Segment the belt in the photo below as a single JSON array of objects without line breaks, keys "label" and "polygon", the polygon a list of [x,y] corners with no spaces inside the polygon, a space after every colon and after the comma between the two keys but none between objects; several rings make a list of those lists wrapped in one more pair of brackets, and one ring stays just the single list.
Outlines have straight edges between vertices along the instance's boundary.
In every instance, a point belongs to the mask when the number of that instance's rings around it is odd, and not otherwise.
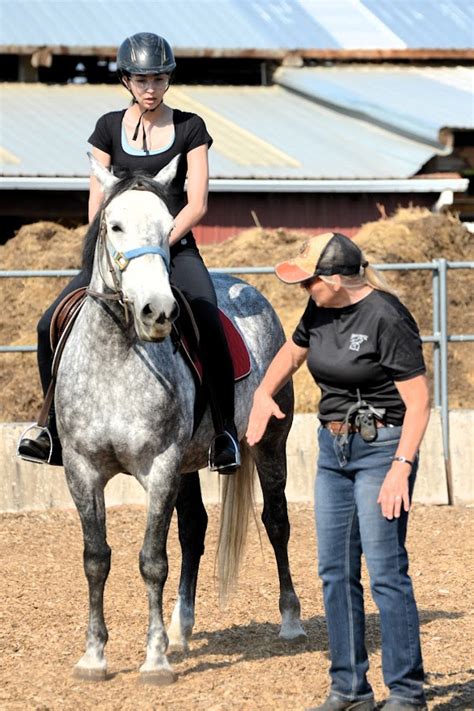
[{"label": "belt", "polygon": [[[322,423],[322,426],[330,431],[333,436],[355,433],[359,431],[354,423],[347,423],[343,421],[329,421]],[[386,426],[382,421],[374,419],[375,424],[377,428],[381,428]]]}]

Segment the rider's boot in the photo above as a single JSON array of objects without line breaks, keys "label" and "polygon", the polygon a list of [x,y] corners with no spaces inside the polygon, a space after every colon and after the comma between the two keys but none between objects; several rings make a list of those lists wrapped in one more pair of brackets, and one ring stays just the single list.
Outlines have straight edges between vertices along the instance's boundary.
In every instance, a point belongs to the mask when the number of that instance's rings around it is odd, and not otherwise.
[{"label": "rider's boot", "polygon": [[57,432],[54,411],[49,416],[47,428],[43,428],[36,438],[22,437],[18,445],[17,453],[20,457],[30,461],[41,463],[49,463],[53,465],[62,466],[62,447]]},{"label": "rider's boot", "polygon": [[232,421],[224,424],[221,430],[217,432],[209,447],[208,460],[208,466],[211,471],[217,471],[222,474],[233,474],[239,468],[241,461],[239,442],[236,428],[234,422]]}]

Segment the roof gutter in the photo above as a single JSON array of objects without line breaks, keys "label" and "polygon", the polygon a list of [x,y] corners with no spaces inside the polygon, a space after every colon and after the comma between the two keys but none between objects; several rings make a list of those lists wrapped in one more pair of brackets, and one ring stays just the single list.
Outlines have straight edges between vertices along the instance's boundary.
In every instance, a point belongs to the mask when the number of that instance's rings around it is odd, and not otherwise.
[{"label": "roof gutter", "polygon": [[[445,178],[380,179],[317,180],[313,179],[231,179],[211,178],[209,182],[209,192],[276,193],[440,193],[448,189],[454,192],[465,192],[470,184],[467,178]],[[81,191],[87,191],[89,187],[89,178],[80,177],[0,177],[0,190]]]},{"label": "roof gutter", "polygon": [[[388,49],[372,48],[340,48],[336,49],[299,47],[289,48],[263,48],[229,47],[225,48],[209,47],[179,47],[174,47],[174,55],[179,58],[247,58],[259,60],[273,60],[284,61],[293,66],[302,60],[335,61],[347,62],[358,61],[416,61],[425,62],[431,60],[455,60],[461,62],[472,61],[474,57],[473,47],[457,48],[392,48]],[[0,54],[27,55],[35,56],[40,65],[52,55],[92,56],[115,59],[117,50],[116,46],[101,46],[46,44],[0,44]]]}]

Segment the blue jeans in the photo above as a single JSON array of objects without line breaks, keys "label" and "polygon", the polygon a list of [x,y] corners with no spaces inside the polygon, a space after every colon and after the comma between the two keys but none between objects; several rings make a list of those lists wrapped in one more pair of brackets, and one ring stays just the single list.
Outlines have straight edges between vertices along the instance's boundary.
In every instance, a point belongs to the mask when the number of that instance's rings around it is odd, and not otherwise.
[{"label": "blue jeans", "polygon": [[[408,558],[405,546],[408,514],[403,511],[399,519],[389,520],[383,517],[377,498],[386,473],[389,469],[400,438],[401,427],[385,427],[377,430],[378,436],[374,442],[366,443],[358,433],[349,435],[346,463],[342,467],[337,454],[336,438],[325,428],[319,428],[319,455],[315,491],[315,511],[318,546],[318,569],[322,582],[330,651],[331,692],[347,700],[372,698],[373,693],[366,676],[369,664],[365,643],[365,624],[363,590],[361,583],[361,557],[364,553],[370,578],[371,592],[380,614],[383,676],[391,697],[417,704],[424,702],[423,681],[424,677],[420,644],[418,615],[411,580],[408,574]],[[417,468],[416,460],[409,481],[411,497]]]}]

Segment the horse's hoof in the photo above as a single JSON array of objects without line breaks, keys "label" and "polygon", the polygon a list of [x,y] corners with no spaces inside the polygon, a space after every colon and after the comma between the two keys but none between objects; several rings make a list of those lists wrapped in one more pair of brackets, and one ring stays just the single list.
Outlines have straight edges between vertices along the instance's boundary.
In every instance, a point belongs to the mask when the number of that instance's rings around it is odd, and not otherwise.
[{"label": "horse's hoof", "polygon": [[167,649],[167,654],[175,653],[184,655],[188,653],[189,649],[189,647],[187,643],[175,642],[170,642]]},{"label": "horse's hoof", "polygon": [[139,682],[141,684],[160,686],[169,685],[173,683],[177,680],[177,674],[170,670],[162,669],[164,670],[149,671],[140,673]]},{"label": "horse's hoof", "polygon": [[105,669],[90,668],[78,666],[75,666],[73,670],[73,677],[87,681],[102,681],[106,680],[107,676],[107,670]]},{"label": "horse's hoof", "polygon": [[280,630],[279,637],[280,640],[291,643],[299,643],[303,642],[307,640],[307,634],[302,626],[300,622],[290,624],[283,624]]},{"label": "horse's hoof", "polygon": [[303,643],[307,641],[308,637],[306,633],[303,631],[294,635],[288,636],[286,633],[285,635],[279,634],[279,640],[285,643],[290,644],[294,644]]}]

